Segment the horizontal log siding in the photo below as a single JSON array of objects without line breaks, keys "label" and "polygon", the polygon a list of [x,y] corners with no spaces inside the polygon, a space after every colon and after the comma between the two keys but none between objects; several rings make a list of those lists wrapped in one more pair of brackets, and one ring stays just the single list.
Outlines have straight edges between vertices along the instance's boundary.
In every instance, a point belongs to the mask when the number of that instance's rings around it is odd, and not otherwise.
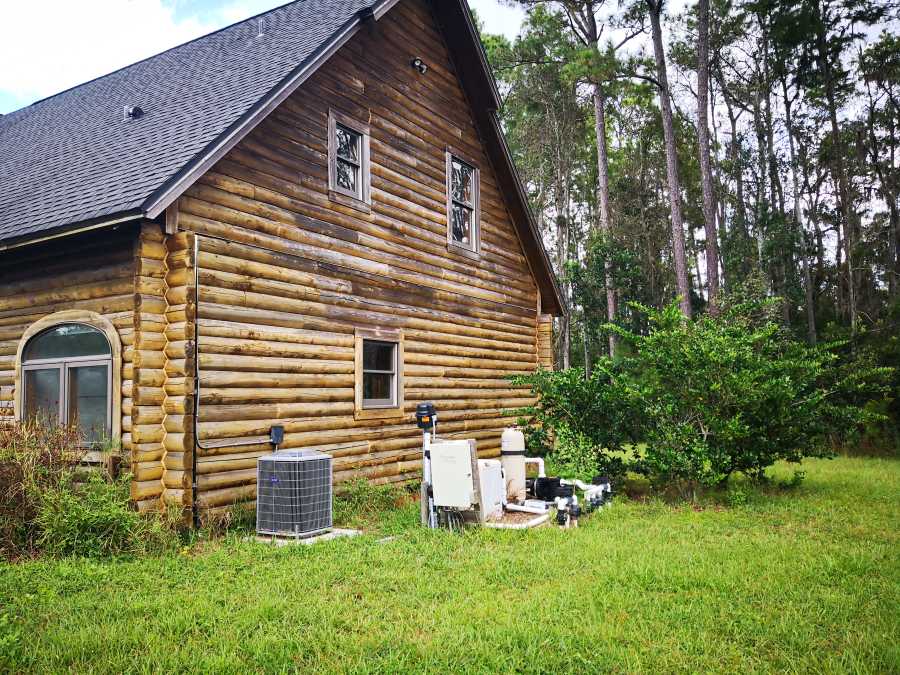
[{"label": "horizontal log siding", "polygon": [[[179,200],[179,227],[200,236],[198,304],[200,415],[197,425],[198,503],[208,509],[255,497],[255,458],[271,449],[265,440],[273,423],[285,425],[285,448],[314,447],[333,453],[336,481],[359,475],[378,483],[418,477],[421,437],[411,415],[417,402],[434,399],[439,410],[441,435],[477,439],[480,456],[497,456],[502,429],[516,420],[505,412],[530,402],[527,389],[511,387],[506,376],[534,371],[538,363],[537,290],[442,39],[424,1],[404,0],[378,22],[375,31],[362,31]],[[358,420],[354,418],[354,330],[358,327],[403,329],[405,344],[405,415],[402,419]],[[371,126],[371,207],[368,213],[328,198],[327,117],[329,106]],[[481,170],[481,257],[476,261],[447,249],[444,152],[449,145],[477,161]],[[167,430],[184,429],[188,411],[171,404],[166,419]],[[424,77],[409,65],[413,56],[422,56],[429,67]],[[169,303],[185,300],[170,286]]]},{"label": "horizontal log siding", "polygon": [[546,370],[554,370],[554,357],[552,339],[552,328],[553,322],[552,315],[540,315],[538,326],[538,355],[540,367]]},{"label": "horizontal log siding", "polygon": [[122,446],[127,452],[132,449],[134,371],[135,349],[135,303],[136,231],[124,226],[114,230],[78,236],[0,253],[0,423],[12,421],[14,417],[15,358],[22,335],[32,323],[51,314],[66,310],[83,310],[95,312],[105,317],[115,326],[122,344],[121,412]]}]

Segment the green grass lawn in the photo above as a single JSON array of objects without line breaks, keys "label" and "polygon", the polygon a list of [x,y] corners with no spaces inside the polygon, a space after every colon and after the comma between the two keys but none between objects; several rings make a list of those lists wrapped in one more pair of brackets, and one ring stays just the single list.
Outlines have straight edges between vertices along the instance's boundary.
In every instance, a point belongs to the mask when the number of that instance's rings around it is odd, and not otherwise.
[{"label": "green grass lawn", "polygon": [[[751,492],[745,505],[696,507],[621,501],[569,531],[549,528],[526,532],[474,530],[463,535],[424,531],[414,526],[417,511],[411,506],[386,516],[383,527],[400,535],[379,544],[380,533],[308,547],[272,548],[231,537],[198,553],[115,562],[59,560],[0,566],[0,670],[102,672],[145,671],[246,672],[298,670],[373,672],[744,672],[749,671],[900,672],[900,460],[839,458],[806,463],[807,479],[799,488]],[[789,478],[791,470],[779,467],[775,476]]]}]

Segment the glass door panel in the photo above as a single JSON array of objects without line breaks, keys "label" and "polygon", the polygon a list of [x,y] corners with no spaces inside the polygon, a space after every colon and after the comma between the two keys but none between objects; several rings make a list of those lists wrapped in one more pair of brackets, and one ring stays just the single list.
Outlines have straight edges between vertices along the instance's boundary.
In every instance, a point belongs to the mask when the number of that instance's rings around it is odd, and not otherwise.
[{"label": "glass door panel", "polygon": [[35,419],[42,422],[56,424],[60,424],[61,382],[61,367],[56,367],[36,369],[26,369],[24,373],[25,384],[24,391],[24,419]]},{"label": "glass door panel", "polygon": [[108,404],[109,374],[108,365],[90,365],[68,366],[68,424],[77,424],[86,442],[96,442],[108,434]]}]

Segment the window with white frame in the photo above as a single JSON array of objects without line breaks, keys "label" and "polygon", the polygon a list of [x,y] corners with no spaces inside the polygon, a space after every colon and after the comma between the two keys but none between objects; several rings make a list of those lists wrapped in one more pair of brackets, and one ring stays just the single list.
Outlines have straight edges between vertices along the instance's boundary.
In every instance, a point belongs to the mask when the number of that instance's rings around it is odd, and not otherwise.
[{"label": "window with white frame", "polygon": [[479,228],[480,210],[479,203],[480,173],[478,168],[472,163],[459,158],[455,153],[449,150],[446,154],[447,196],[448,237],[449,244],[475,252],[479,251]]},{"label": "window with white frame", "polygon": [[103,333],[89,325],[77,323],[63,323],[38,333],[28,341],[22,354],[23,418],[41,420],[45,422],[78,426],[86,442],[95,442],[110,435],[111,401],[110,397],[112,360],[110,344]]},{"label": "window with white frame", "polygon": [[345,196],[365,204],[370,203],[369,144],[369,129],[367,125],[361,124],[344,114],[331,110],[328,119],[329,179],[329,189],[334,193]]}]

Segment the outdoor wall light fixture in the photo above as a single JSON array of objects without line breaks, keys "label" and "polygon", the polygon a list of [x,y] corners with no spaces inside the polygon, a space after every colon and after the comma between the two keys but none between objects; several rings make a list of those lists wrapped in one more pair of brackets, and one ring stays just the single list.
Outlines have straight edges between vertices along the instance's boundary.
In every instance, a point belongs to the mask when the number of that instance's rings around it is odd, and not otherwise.
[{"label": "outdoor wall light fixture", "polygon": [[421,57],[416,57],[411,61],[411,65],[415,68],[423,75],[427,72],[428,67]]}]

